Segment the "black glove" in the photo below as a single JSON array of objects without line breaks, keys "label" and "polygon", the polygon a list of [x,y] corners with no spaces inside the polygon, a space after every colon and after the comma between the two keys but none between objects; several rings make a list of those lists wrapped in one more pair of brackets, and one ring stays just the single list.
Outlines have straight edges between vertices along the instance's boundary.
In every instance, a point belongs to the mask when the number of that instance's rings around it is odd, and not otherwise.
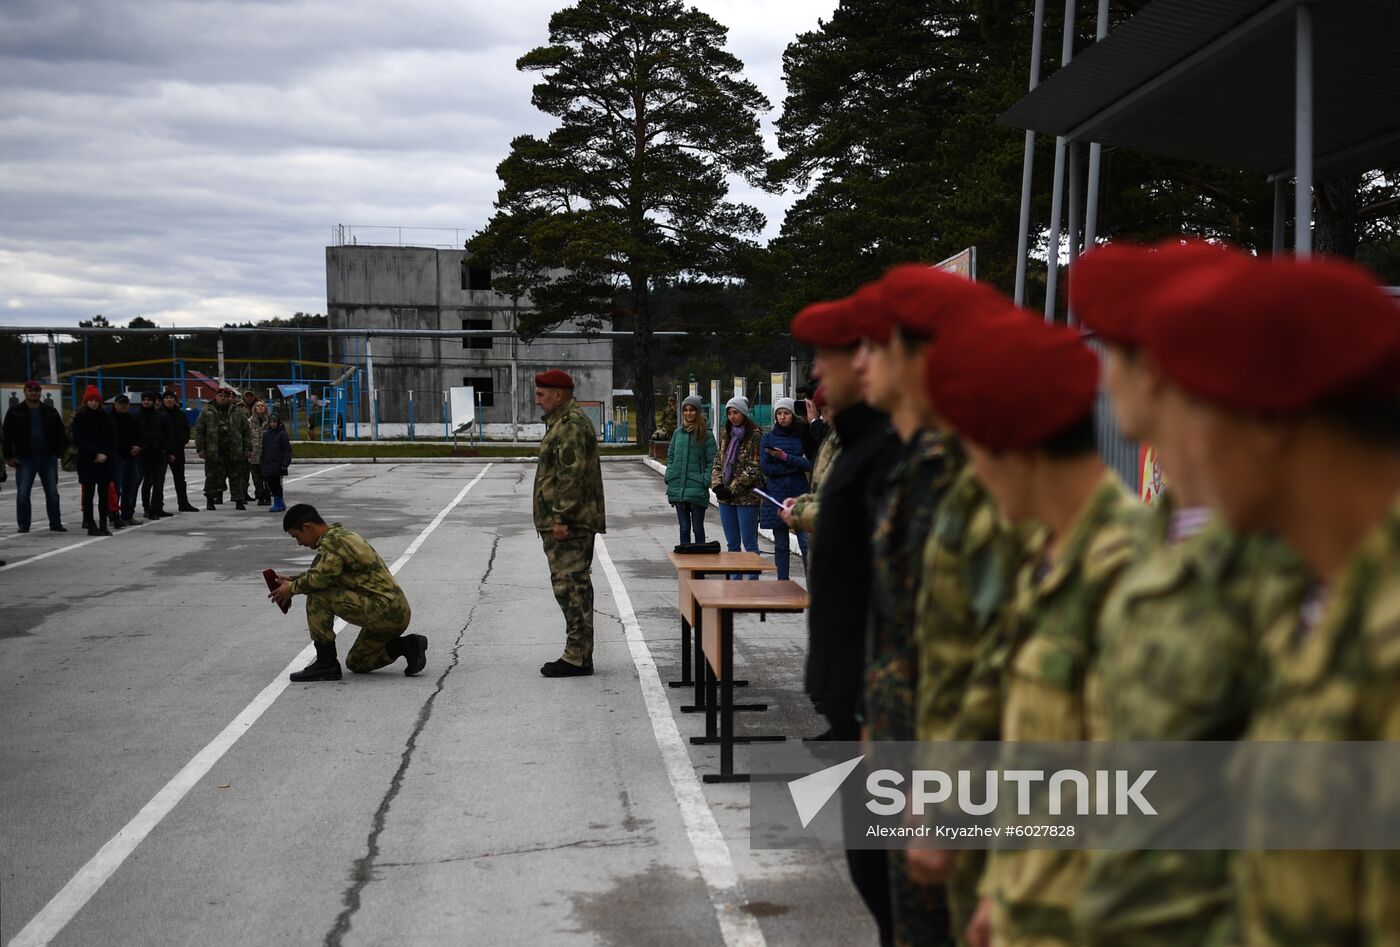
[{"label": "black glove", "polygon": [[281,471],[281,477],[285,477],[289,475],[289,468],[285,467]]},{"label": "black glove", "polygon": [[717,499],[723,502],[727,502],[733,499],[733,493],[726,485],[720,484],[712,489]]}]

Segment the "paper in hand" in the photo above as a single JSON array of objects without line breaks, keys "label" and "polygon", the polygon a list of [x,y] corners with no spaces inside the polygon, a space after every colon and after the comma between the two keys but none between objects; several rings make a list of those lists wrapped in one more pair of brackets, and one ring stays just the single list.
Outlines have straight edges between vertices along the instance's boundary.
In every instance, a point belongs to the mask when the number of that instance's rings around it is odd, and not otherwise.
[{"label": "paper in hand", "polygon": [[751,492],[763,499],[774,504],[780,508],[784,506],[784,502],[779,500],[762,490],[756,487],[751,489]]},{"label": "paper in hand", "polygon": [[[262,574],[268,587],[269,591],[276,590],[278,583],[275,570],[269,568],[264,570]],[[290,601],[282,603],[277,603],[281,610],[285,614],[289,612],[291,605]]]}]

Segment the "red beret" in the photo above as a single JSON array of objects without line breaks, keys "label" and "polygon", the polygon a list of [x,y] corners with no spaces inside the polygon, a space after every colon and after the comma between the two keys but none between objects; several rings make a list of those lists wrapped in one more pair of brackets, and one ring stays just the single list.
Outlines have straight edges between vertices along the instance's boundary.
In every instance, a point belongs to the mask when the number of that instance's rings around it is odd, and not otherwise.
[{"label": "red beret", "polygon": [[1183,389],[1206,400],[1237,410],[1282,414],[1296,413],[1328,401],[1395,393],[1400,374],[1400,309],[1365,269],[1340,261],[1284,259],[1266,262],[1247,257],[1231,265],[1192,272],[1147,300],[1144,348],[1154,357],[1164,374]]},{"label": "red beret", "polygon": [[1116,243],[1093,250],[1082,257],[1071,267],[1068,279],[1069,308],[1085,327],[1109,343],[1136,348],[1143,345],[1142,303],[1144,299],[1198,268],[1236,262],[1246,257],[1241,251],[1199,240],[1182,241],[1175,239],[1149,247],[1127,243]]},{"label": "red beret", "polygon": [[791,323],[791,331],[796,341],[818,348],[846,348],[859,343],[861,333],[855,319],[850,297],[813,303],[800,310]]},{"label": "red beret", "polygon": [[535,386],[543,388],[572,389],[576,386],[570,375],[559,369],[552,369],[535,375]]},{"label": "red beret", "polygon": [[864,284],[850,298],[851,308],[859,337],[869,340],[879,345],[885,345],[889,342],[894,324],[894,319],[878,281]]},{"label": "red beret", "polygon": [[100,391],[95,385],[88,385],[83,395],[82,403],[95,399],[100,402],[104,400]]},{"label": "red beret", "polygon": [[985,312],[1004,310],[1009,301],[994,289],[959,275],[923,264],[903,264],[893,268],[874,285],[892,322],[931,339],[958,322]]},{"label": "red beret", "polygon": [[993,451],[1026,450],[1046,442],[1086,416],[1094,405],[1099,383],[1098,359],[1075,330],[1047,324],[1007,304],[1000,313],[965,324],[945,334],[926,359],[925,378],[930,399],[937,413],[968,440]]}]

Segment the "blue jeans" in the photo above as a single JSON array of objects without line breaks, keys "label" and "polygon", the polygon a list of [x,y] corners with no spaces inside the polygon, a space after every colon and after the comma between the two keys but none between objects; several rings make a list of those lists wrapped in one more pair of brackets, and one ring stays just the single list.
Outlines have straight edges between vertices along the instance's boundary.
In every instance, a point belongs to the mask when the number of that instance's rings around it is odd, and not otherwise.
[{"label": "blue jeans", "polygon": [[704,522],[707,506],[683,502],[675,504],[679,525],[679,544],[687,544],[691,542],[691,534],[694,533],[694,542],[699,543],[706,542]]},{"label": "blue jeans", "polygon": [[37,457],[20,457],[17,464],[16,493],[17,526],[26,530],[30,527],[32,514],[30,494],[36,475],[40,481],[45,494],[47,515],[51,527],[62,525],[57,481],[58,458],[52,455]]},{"label": "blue jeans", "polygon": [[139,460],[133,456],[118,461],[115,480],[120,506],[120,516],[123,521],[133,520],[137,492],[142,476]]},{"label": "blue jeans", "polygon": [[[790,562],[789,529],[781,524],[773,528],[775,551],[774,556],[778,580],[787,580],[790,576]],[[807,559],[807,535],[805,531],[799,530],[794,530],[805,570]]]},{"label": "blue jeans", "polygon": [[[725,535],[727,550],[734,553],[740,550],[741,541],[745,551],[759,553],[758,538],[758,516],[759,508],[755,506],[742,506],[721,502],[719,506],[720,520]],[[730,578],[741,578],[741,575],[731,575]],[[758,575],[752,575],[747,578],[758,579]]]}]

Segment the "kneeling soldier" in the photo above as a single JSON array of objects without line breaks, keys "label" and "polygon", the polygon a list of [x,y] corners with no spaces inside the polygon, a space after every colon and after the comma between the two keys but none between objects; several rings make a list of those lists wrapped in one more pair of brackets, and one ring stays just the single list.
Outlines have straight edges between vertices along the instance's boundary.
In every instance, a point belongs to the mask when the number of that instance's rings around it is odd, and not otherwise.
[{"label": "kneeling soldier", "polygon": [[297,577],[277,576],[278,584],[268,597],[280,604],[289,601],[294,594],[305,594],[307,623],[317,653],[314,663],[289,677],[294,682],[340,680],[342,675],[335,647],[334,621],[337,616],[362,628],[347,656],[346,665],[352,672],[367,673],[393,663],[402,656],[406,661],[405,675],[415,675],[425,668],[427,639],[422,635],[403,635],[412,617],[406,596],[377,552],[364,538],[336,523],[327,525],[313,506],[298,503],[286,512],[282,528],[301,545],[318,550],[310,569]]}]

